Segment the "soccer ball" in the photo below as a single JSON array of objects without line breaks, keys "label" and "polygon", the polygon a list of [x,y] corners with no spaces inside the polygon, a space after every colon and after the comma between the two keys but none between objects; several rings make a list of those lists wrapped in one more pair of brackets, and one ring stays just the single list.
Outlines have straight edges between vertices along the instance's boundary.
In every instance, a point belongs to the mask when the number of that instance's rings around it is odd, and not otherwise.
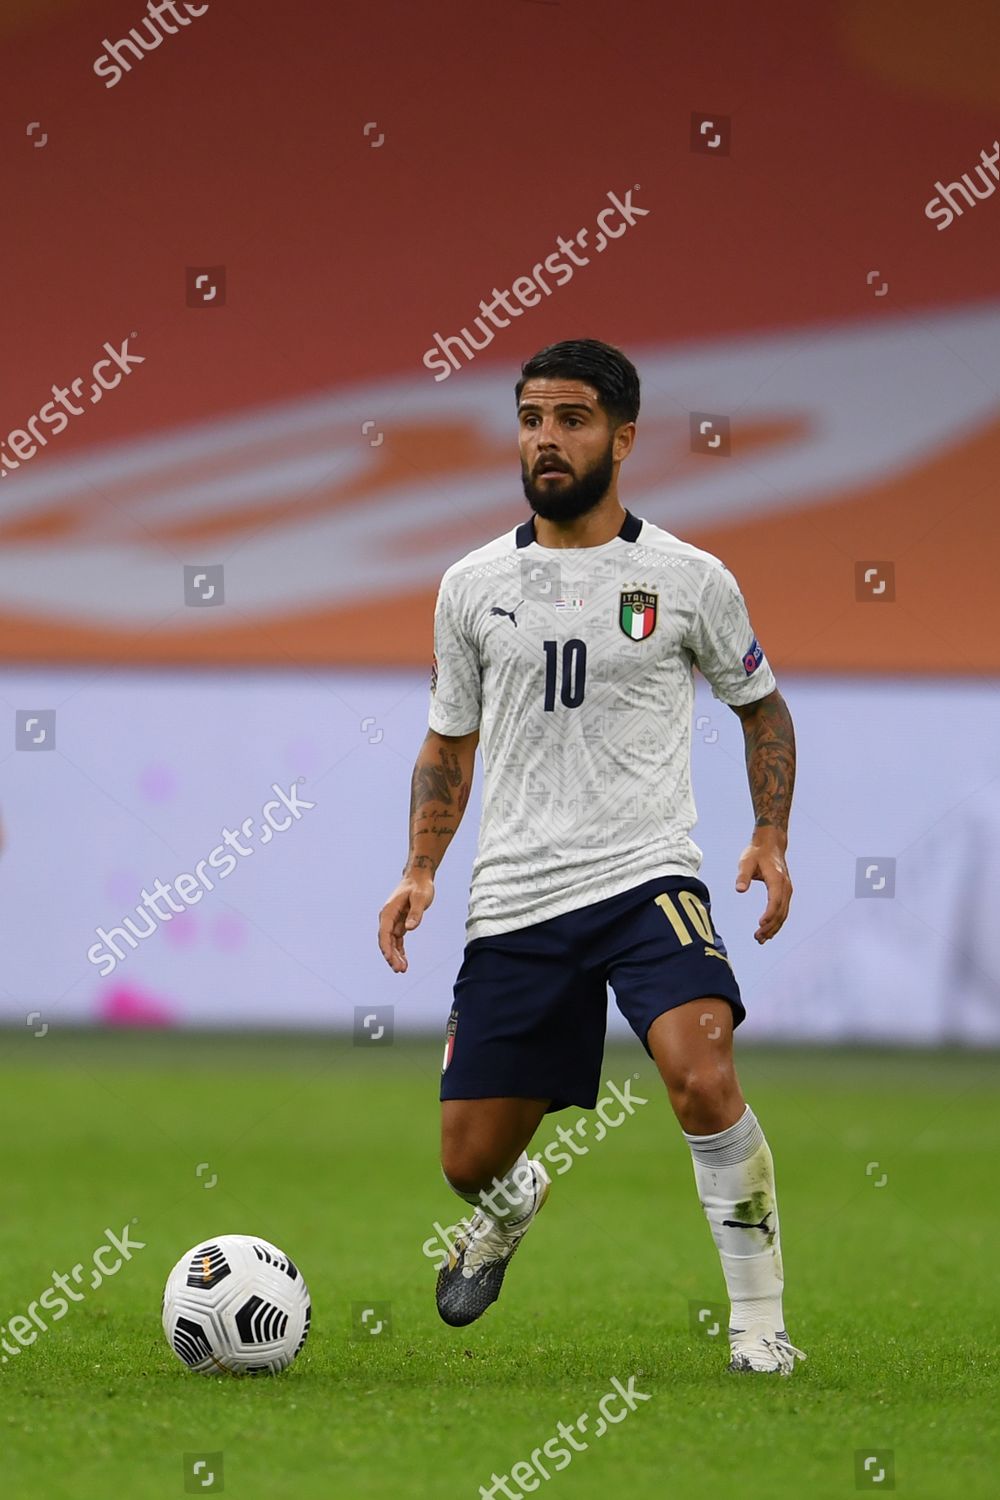
[{"label": "soccer ball", "polygon": [[177,1356],[193,1371],[209,1373],[219,1370],[236,1374],[277,1373],[289,1365],[302,1349],[308,1335],[311,1313],[309,1292],[300,1271],[285,1253],[263,1238],[244,1235],[220,1235],[198,1244],[181,1258],[168,1276],[163,1298],[162,1319],[166,1339]]}]

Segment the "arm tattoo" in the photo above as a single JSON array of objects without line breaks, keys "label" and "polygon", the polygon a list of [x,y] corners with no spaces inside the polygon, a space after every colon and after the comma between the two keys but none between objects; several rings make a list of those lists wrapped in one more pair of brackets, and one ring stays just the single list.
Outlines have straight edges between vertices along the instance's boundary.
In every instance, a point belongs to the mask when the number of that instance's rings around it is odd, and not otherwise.
[{"label": "arm tattoo", "polygon": [[453,804],[452,788],[461,786],[462,774],[457,755],[443,747],[439,751],[441,766],[418,764],[414,770],[411,788],[410,818],[427,804]]},{"label": "arm tattoo", "polygon": [[760,701],[734,709],[742,720],[745,738],[746,762],[756,827],[775,827],[787,832],[795,778],[795,735],[790,713],[779,692],[776,690]]},{"label": "arm tattoo", "polygon": [[447,841],[441,846],[434,845],[434,852],[411,853],[403,872],[415,868],[428,869],[433,877],[436,872],[445,849],[457,830],[470,796],[471,784],[465,776],[458,755],[443,745],[438,750],[438,764],[418,762],[414,769],[411,786],[410,811],[410,851],[419,837],[429,835],[434,839]]}]

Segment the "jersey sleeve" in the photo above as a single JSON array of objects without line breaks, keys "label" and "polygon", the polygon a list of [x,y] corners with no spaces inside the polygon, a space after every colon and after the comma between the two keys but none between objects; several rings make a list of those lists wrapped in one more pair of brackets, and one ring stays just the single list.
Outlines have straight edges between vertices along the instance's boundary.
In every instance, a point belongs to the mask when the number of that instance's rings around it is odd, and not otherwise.
[{"label": "jersey sleeve", "polygon": [[753,631],[744,599],[734,575],[722,563],[715,563],[708,570],[685,643],[717,699],[729,705],[746,705],[764,697],[776,688],[776,680]]},{"label": "jersey sleeve", "polygon": [[434,662],[432,670],[429,727],[437,733],[452,736],[469,734],[479,729],[481,714],[481,665],[476,644],[464,627],[453,582],[444,578],[439,589],[434,618]]}]

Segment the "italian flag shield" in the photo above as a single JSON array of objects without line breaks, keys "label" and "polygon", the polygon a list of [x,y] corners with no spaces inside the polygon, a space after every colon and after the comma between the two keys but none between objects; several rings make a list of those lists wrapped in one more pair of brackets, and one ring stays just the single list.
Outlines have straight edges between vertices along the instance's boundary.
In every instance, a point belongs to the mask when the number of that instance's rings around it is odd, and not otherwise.
[{"label": "italian flag shield", "polygon": [[619,622],[622,630],[629,639],[638,641],[648,638],[655,627],[657,615],[657,594],[642,590],[630,590],[621,592]]}]

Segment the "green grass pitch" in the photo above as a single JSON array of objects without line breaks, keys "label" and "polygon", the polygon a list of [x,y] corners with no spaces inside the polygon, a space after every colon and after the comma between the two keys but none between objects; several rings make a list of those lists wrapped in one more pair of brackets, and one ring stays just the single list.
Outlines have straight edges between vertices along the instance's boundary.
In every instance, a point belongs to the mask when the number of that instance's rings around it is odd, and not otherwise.
[{"label": "green grass pitch", "polygon": [[[790,1380],[726,1374],[724,1339],[690,1313],[725,1297],[716,1253],[697,1201],[690,1158],[651,1065],[639,1047],[608,1047],[604,1076],[650,1100],[554,1180],[548,1204],[514,1260],[500,1302],[469,1330],[447,1330],[434,1312],[434,1266],[421,1250],[436,1221],[454,1222],[463,1206],[445,1189],[436,1160],[439,1043],[355,1049],[349,1039],[49,1033],[0,1036],[0,1107],[5,1145],[0,1243],[4,1324],[27,1309],[57,1271],[88,1261],[107,1230],[129,1225],[146,1248],[0,1369],[0,1491],[6,1500],[155,1500],[185,1494],[185,1454],[222,1454],[225,1494],[252,1500],[471,1498],[599,1402],[615,1378],[652,1397],[534,1489],[510,1479],[508,1492],[571,1497],[837,1497],[857,1493],[856,1454],[872,1456],[867,1487],[885,1493],[891,1474],[873,1483],[890,1449],[896,1491],[915,1500],[971,1499],[998,1494],[998,1057],[991,1055],[742,1049],[740,1078],[774,1149],[782,1224],[789,1336],[810,1355]],[[312,1335],[300,1359],[280,1378],[239,1379],[190,1375],[167,1348],[158,1322],[162,1285],[174,1260],[203,1237],[224,1232],[259,1233],[284,1247],[302,1267],[314,1298]],[[352,1304],[388,1303],[392,1326],[376,1336],[353,1334]],[[570,1110],[543,1124],[533,1150],[579,1116]]]}]

